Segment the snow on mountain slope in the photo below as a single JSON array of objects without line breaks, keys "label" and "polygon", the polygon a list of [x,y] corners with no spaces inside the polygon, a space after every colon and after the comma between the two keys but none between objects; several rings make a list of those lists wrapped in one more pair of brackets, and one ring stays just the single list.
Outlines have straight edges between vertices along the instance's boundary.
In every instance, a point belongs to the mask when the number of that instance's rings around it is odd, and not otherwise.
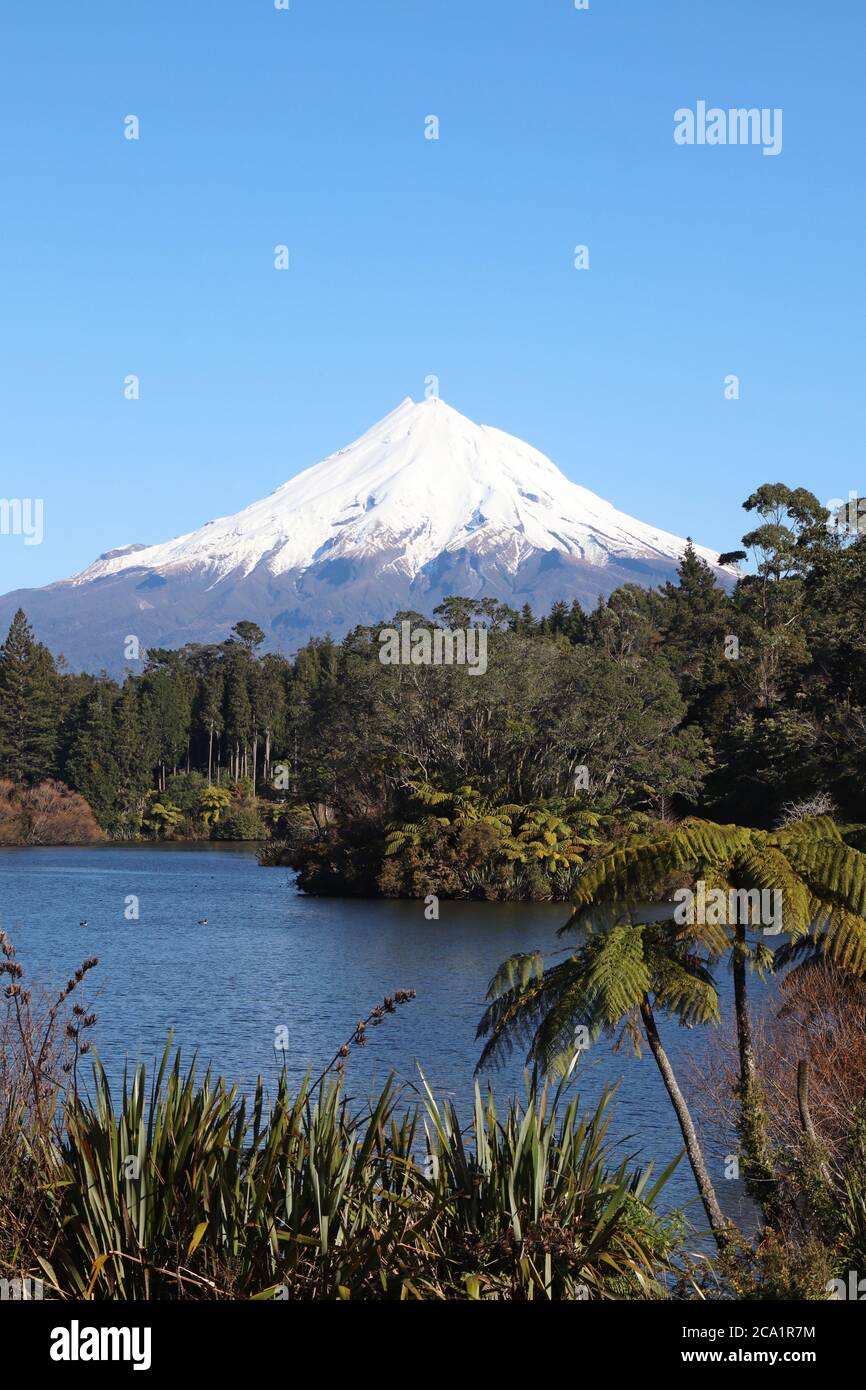
[{"label": "snow on mountain slope", "polygon": [[[4,631],[17,607],[23,607],[40,639],[76,669],[127,671],[126,636],[135,634],[141,649],[223,641],[237,621],[248,618],[263,627],[269,648],[291,652],[309,638],[329,632],[337,639],[358,623],[374,625],[407,608],[430,615],[445,596],[486,597],[544,614],[554,601],[578,599],[587,608],[625,582],[652,587],[673,578],[686,541],[629,517],[586,489],[568,481],[555,465],[531,446],[495,428],[476,425],[437,398],[417,404],[408,399],[363,436],[238,513],[158,545],[134,544],[111,550],[70,580],[0,596],[0,632]],[[716,552],[695,547],[727,584],[734,572],[719,570]]]},{"label": "snow on mountain slope", "polygon": [[[136,567],[162,573],[205,566],[214,582],[234,573],[249,574],[261,563],[272,576],[305,569],[322,560],[383,555],[382,570],[414,579],[426,564],[444,553],[465,550],[478,554],[496,552],[501,565],[512,572],[533,552],[554,550],[598,566],[624,555],[678,560],[686,542],[673,535],[630,518],[588,490],[570,482],[549,459],[524,442],[497,429],[477,425],[436,397],[416,405],[409,397],[357,441],[296,476],[266,498],[229,517],[211,521],[198,530],[165,543],[109,553],[71,580],[77,585]],[[717,563],[717,553],[696,547],[709,564]]]}]

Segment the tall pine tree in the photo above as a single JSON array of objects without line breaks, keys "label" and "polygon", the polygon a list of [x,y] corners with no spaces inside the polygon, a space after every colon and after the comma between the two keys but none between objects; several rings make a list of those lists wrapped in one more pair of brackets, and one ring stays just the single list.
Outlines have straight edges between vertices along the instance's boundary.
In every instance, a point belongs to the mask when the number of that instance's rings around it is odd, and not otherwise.
[{"label": "tall pine tree", "polygon": [[17,783],[31,783],[50,776],[54,770],[58,719],[58,680],[53,658],[46,647],[36,642],[24,611],[19,609],[13,619],[5,642],[0,649],[0,773]]}]

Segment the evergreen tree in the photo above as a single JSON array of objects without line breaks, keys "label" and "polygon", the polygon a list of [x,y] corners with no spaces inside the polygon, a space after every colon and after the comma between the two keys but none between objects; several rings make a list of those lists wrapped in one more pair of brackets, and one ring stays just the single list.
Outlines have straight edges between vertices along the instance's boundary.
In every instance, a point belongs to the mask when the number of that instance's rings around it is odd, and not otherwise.
[{"label": "evergreen tree", "polygon": [[713,570],[696,554],[690,538],[677,572],[678,584],[667,584],[664,590],[665,600],[661,637],[665,655],[681,691],[690,706],[705,708],[711,696],[727,683],[730,675],[730,663],[725,656],[725,637],[734,630],[731,600],[717,582]]},{"label": "evergreen tree", "polygon": [[260,626],[254,622],[247,620],[241,620],[233,628],[229,642],[238,642],[243,646],[248,655],[252,655],[255,651],[265,640],[265,635]]},{"label": "evergreen tree", "polygon": [[262,773],[266,781],[270,776],[273,742],[283,736],[286,699],[286,679],[290,669],[282,656],[271,654],[264,657],[260,664],[255,690],[257,727],[261,730],[264,740]]},{"label": "evergreen tree", "polygon": [[117,798],[121,775],[115,755],[115,729],[113,713],[118,694],[117,687],[110,681],[98,681],[85,698],[79,715],[80,723],[70,746],[65,772],[69,785],[87,800],[102,828],[115,830],[118,821]]},{"label": "evergreen tree", "polygon": [[579,601],[576,599],[572,602],[565,630],[572,644],[580,644],[587,640],[589,629],[588,617]]},{"label": "evergreen tree", "polygon": [[[212,780],[219,740],[223,732],[224,674],[218,666],[212,665],[201,678],[199,686],[198,711],[198,719],[207,740],[207,778],[209,784]],[[215,739],[217,746],[215,751]]]},{"label": "evergreen tree", "polygon": [[0,766],[4,775],[17,783],[30,783],[50,776],[54,770],[57,741],[58,681],[53,658],[46,647],[36,642],[24,611],[19,609],[13,619],[5,642],[0,649]]},{"label": "evergreen tree", "polygon": [[230,750],[232,776],[236,781],[247,772],[247,752],[253,729],[253,714],[250,696],[250,660],[246,653],[239,652],[229,657],[225,694],[224,724]]},{"label": "evergreen tree", "polygon": [[179,762],[188,757],[189,743],[192,719],[192,703],[195,680],[179,652],[161,649],[150,649],[148,653],[147,664],[144,675],[145,700],[150,731],[154,743],[159,789],[164,791],[167,771],[176,771]]},{"label": "evergreen tree", "polygon": [[515,618],[513,625],[513,630],[524,636],[531,636],[536,628],[535,620],[532,609],[529,603],[525,603],[521,609],[519,617]]},{"label": "evergreen tree", "polygon": [[122,833],[134,834],[139,828],[152,781],[153,749],[148,741],[146,728],[142,720],[136,680],[130,677],[125,683],[112,711],[113,735],[113,753],[117,769],[116,812],[118,826]]}]

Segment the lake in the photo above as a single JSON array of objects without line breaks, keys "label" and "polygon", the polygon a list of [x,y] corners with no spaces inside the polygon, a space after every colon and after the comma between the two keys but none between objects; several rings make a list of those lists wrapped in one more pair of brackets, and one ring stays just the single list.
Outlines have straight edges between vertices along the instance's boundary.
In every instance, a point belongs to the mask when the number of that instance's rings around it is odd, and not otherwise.
[{"label": "lake", "polygon": [[[276,1078],[275,1029],[288,1029],[287,1070],[298,1081],[310,1067],[317,1075],[372,1006],[399,988],[415,988],[418,997],[369,1032],[369,1047],[354,1051],[347,1064],[348,1094],[363,1098],[392,1071],[402,1080],[417,1080],[419,1063],[436,1093],[455,1097],[466,1119],[479,1047],[474,1037],[489,979],[502,959],[515,951],[558,948],[555,932],[569,914],[562,905],[441,902],[439,921],[425,920],[423,903],[306,898],[296,890],[291,870],[259,868],[251,845],[207,844],[0,850],[0,925],[15,942],[26,983],[60,987],[86,956],[99,956],[84,999],[99,1015],[91,1036],[112,1080],[120,1076],[126,1059],[152,1062],[161,1052],[170,1029],[187,1058],[197,1049],[200,1060],[250,1091],[258,1075]],[[681,1149],[681,1135],[651,1056],[639,1061],[601,1041],[581,1060],[579,1091],[589,1106],[609,1083],[621,1080],[612,1132],[634,1152],[663,1166]],[[705,1033],[661,1022],[662,1037],[682,1085],[688,1081],[688,1058],[705,1045]],[[741,1183],[723,1181],[722,1155],[708,1153],[723,1210],[748,1225]],[[667,1188],[667,1203],[688,1203],[691,1219],[702,1226],[704,1218],[685,1159]],[[497,1095],[503,1097],[522,1088],[522,1058],[492,1075]],[[726,1010],[730,1010],[730,977],[723,967],[717,975]],[[139,920],[126,920],[129,898],[138,898]]]}]

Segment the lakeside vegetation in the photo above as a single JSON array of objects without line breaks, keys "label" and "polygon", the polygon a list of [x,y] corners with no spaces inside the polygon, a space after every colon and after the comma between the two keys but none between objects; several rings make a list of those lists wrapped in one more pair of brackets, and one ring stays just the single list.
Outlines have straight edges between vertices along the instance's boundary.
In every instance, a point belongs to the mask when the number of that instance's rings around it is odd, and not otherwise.
[{"label": "lakeside vegetation", "polygon": [[60,992],[39,1006],[9,939],[0,933],[0,972],[11,978],[0,1023],[0,1279],[43,1280],[43,1297],[61,1299],[254,1299],[497,1300],[656,1298],[693,1279],[689,1229],[679,1213],[662,1213],[658,1200],[673,1167],[657,1175],[611,1143],[607,1135],[613,1096],[606,1092],[593,1112],[584,1113],[573,1088],[528,1078],[526,1096],[501,1106],[476,1086],[473,1115],[460,1117],[451,1103],[437,1100],[422,1077],[412,1096],[389,1080],[367,1107],[346,1100],[342,1072],[346,1057],[414,995],[402,990],[383,1000],[338,1051],[335,1066],[291,1092],[283,1075],[269,1100],[260,1084],[251,1098],[209,1073],[199,1078],[168,1045],[151,1081],[139,1066],[114,1094],[97,1061],[89,1087],[82,1080],[96,1018],[81,1001],[97,961],[87,960]]},{"label": "lakeside vegetation", "polygon": [[[547,1075],[572,1065],[576,1053],[604,1036],[651,1054],[660,1072],[719,1254],[717,1268],[741,1296],[768,1298],[826,1297],[831,1281],[861,1267],[866,1259],[866,1105],[863,1090],[852,1089],[847,1072],[861,1073],[866,1057],[863,974],[866,967],[866,854],[847,844],[832,819],[802,810],[773,832],[687,818],[675,826],[627,838],[586,867],[573,894],[574,910],[558,935],[576,938],[553,964],[540,952],[514,955],[503,963],[487,990],[489,1003],[477,1034],[486,1041],[480,1065],[490,1065],[519,1045],[527,1049],[527,1061]],[[734,993],[732,1056],[717,1085],[714,1055],[692,1069],[695,1094],[715,1093],[708,1117],[737,1142],[726,1160],[724,1178],[742,1180],[759,1216],[757,1236],[747,1243],[724,1214],[689,1104],[664,1047],[657,1020],[665,1016],[690,1029],[722,1022],[715,973],[723,962],[732,970]],[[777,976],[780,998],[764,1021],[764,1035],[788,1045],[758,1050],[749,976]],[[672,889],[701,883],[718,895],[714,910],[685,917],[670,907]],[[772,927],[761,914],[761,891],[779,890],[784,910]],[[816,1124],[809,1095],[812,1068],[821,1076],[823,1104]],[[827,1039],[835,1040],[836,1070],[827,1071]],[[647,922],[646,903],[663,910]],[[845,1036],[851,1051],[839,1052],[838,1035]]]},{"label": "lakeside vegetation", "polygon": [[[245,1099],[225,1081],[184,1070],[168,1048],[151,1086],[139,1069],[113,1094],[98,1064],[89,1090],[79,1083],[96,1016],[80,1000],[96,962],[93,957],[40,1009],[2,932],[0,973],[8,977],[0,1037],[0,1267],[7,1277],[42,1277],[56,1298],[700,1298],[823,1299],[866,1265],[866,866],[862,766],[866,743],[866,542],[828,529],[827,514],[810,494],[773,485],[747,501],[762,523],[743,540],[757,553],[756,569],[727,594],[690,549],[675,583],[656,593],[626,585],[590,614],[560,604],[543,620],[488,602],[451,598],[437,613],[450,628],[476,621],[488,626],[488,669],[482,679],[459,667],[382,666],[375,628],[307,644],[293,662],[256,654],[262,634],[245,623],[219,646],[150,653],[143,674],[115,682],[59,672],[18,617],[0,655],[0,822],[45,843],[46,805],[59,820],[92,806],[88,832],[128,839],[218,836],[265,839],[262,862],[293,864],[306,891],[419,897],[564,898],[572,903],[563,950],[511,957],[496,971],[478,1032],[483,1069],[520,1047],[531,1070],[525,1099],[500,1106],[479,1091],[469,1123],[425,1087],[412,1101],[391,1082],[365,1107],[347,1104],[341,1073],[354,1048],[412,994],[402,990],[371,1012],[318,1080]],[[668,1096],[717,1254],[700,1253],[694,1230],[660,1204],[666,1178],[618,1154],[607,1138],[612,1096],[586,1115],[570,1089],[583,1052],[607,1042],[650,1052]],[[723,1178],[743,1182],[758,1219],[750,1235],[726,1217],[705,1136],[714,1129],[731,1145]],[[668,1025],[716,1029],[717,1041],[679,1077],[663,1041]],[[745,909],[683,918],[669,907],[676,893],[702,886]],[[718,971],[731,970],[735,1007],[727,1032],[719,1009]],[[774,975],[778,993],[756,1011],[751,981]],[[769,937],[761,894],[782,895]]]},{"label": "lakeside vegetation", "polygon": [[[54,995],[33,987],[8,935],[0,936],[0,1121],[0,1279],[52,1299],[446,1299],[451,1300],[826,1299],[835,1286],[845,1292],[866,1257],[865,985],[844,937],[866,949],[866,855],[842,848],[831,827],[803,819],[763,843],[764,858],[778,851],[833,909],[819,930],[792,921],[779,998],[757,1017],[745,992],[748,970],[761,956],[758,923],[742,936],[714,923],[687,932],[670,921],[630,921],[623,875],[636,892],[683,858],[693,874],[714,865],[734,879],[761,869],[750,832],[682,826],[665,846],[645,840],[599,864],[565,932],[578,934],[555,964],[534,956],[506,961],[491,983],[479,1071],[513,1045],[529,1045],[525,1092],[502,1103],[477,1085],[468,1111],[436,1098],[423,1076],[407,1086],[391,1079],[366,1101],[346,1083],[355,1050],[398,1009],[413,1008],[414,990],[397,990],[369,1012],[316,1077],[291,1088],[284,1074],[246,1094],[209,1072],[200,1075],[168,1045],[151,1078],[141,1065],[110,1084],[92,1050],[100,1030],[91,1003],[98,962],[91,956]],[[585,1111],[579,1097],[583,1056],[605,1041],[647,1046],[662,1075],[683,1134],[684,1152],[658,1172],[634,1136],[623,1146],[609,1139],[616,1088]],[[691,1029],[719,1023],[714,970],[729,958],[741,979],[731,1049],[723,1032],[716,1048],[694,1050],[694,1071],[675,1078],[662,1038],[671,1019]],[[739,1230],[719,1210],[720,1160],[703,1158],[704,1135],[716,1125],[728,1148],[723,1177],[744,1180],[760,1211],[757,1231]],[[666,1185],[679,1160],[691,1162],[703,1204],[670,1210]],[[714,1259],[701,1234],[705,1226],[717,1239]],[[754,1065],[744,1087],[740,1070],[745,1055]],[[693,1125],[688,1107],[697,1101],[703,1123]],[[859,912],[835,911],[844,895]]]},{"label": "lakeside vegetation", "polygon": [[[12,785],[4,795],[15,804],[43,783],[60,783],[87,803],[101,832],[115,839],[229,838],[268,841],[262,862],[292,864],[305,891],[365,895],[567,899],[585,860],[621,836],[694,812],[713,820],[772,826],[788,804],[819,795],[852,827],[866,820],[862,766],[866,748],[866,542],[827,525],[829,515],[809,492],[776,484],[761,487],[743,504],[759,523],[742,539],[756,565],[729,594],[692,550],[685,555],[676,582],[654,592],[626,584],[590,612],[560,603],[541,618],[488,600],[448,599],[436,611],[436,621],[454,629],[480,623],[488,629],[487,671],[475,677],[463,666],[381,665],[377,627],[357,627],[341,641],[312,640],[291,659],[260,651],[264,636],[254,623],[238,623],[223,644],[148,651],[142,669],[123,680],[68,672],[34,639],[23,614],[17,615],[0,653],[0,772]],[[25,831],[3,821],[3,843],[28,842]]]}]

